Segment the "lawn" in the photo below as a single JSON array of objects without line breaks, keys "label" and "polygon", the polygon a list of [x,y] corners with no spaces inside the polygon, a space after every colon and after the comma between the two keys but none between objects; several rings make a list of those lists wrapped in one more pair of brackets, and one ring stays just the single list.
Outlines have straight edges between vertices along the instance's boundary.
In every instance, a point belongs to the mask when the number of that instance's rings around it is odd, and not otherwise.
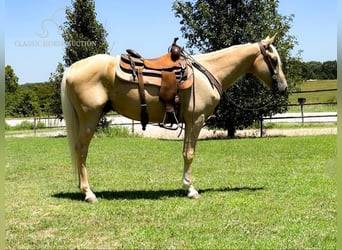
[{"label": "lawn", "polygon": [[[292,94],[289,98],[289,103],[294,104],[298,104],[298,98],[306,98],[306,104],[313,103],[321,103],[336,102],[337,98],[337,94],[336,91],[325,91],[323,92],[301,93],[296,93]],[[337,89],[337,80],[318,80],[316,81],[311,81],[303,82],[300,86],[301,91],[321,90],[328,89]],[[305,105],[303,109],[307,112],[332,112],[337,111],[337,105]],[[300,112],[300,106],[296,106],[294,107],[289,107],[289,112]]]},{"label": "lawn", "polygon": [[199,142],[193,170],[195,185],[203,197],[198,200],[187,199],[180,188],[182,171],[181,141],[134,138],[94,138],[89,153],[89,175],[90,183],[99,200],[97,204],[86,204],[78,191],[68,155],[66,138],[6,138],[5,181],[6,244],[9,249],[138,249],[165,248],[182,249],[313,249],[332,249],[336,247],[336,184],[335,177],[336,136],[285,137],[256,139],[204,140]]}]

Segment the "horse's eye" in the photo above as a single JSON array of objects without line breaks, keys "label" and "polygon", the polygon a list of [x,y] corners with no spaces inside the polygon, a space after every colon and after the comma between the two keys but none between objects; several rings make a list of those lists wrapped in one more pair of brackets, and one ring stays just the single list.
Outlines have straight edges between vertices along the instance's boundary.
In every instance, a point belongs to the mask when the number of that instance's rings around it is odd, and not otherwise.
[{"label": "horse's eye", "polygon": [[272,58],[272,62],[274,65],[275,66],[279,65],[278,64],[278,59],[276,58]]},{"label": "horse's eye", "polygon": [[274,66],[277,66],[278,64],[278,60],[277,56],[271,55],[269,53],[269,56],[271,60],[270,60]]}]

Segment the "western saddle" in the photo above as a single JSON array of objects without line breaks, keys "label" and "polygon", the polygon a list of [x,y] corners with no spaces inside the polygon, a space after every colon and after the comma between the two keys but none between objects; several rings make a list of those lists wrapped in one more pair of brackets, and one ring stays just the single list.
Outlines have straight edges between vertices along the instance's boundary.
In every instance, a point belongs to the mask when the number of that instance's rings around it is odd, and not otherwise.
[{"label": "western saddle", "polygon": [[[123,71],[132,75],[133,81],[134,83],[138,83],[138,87],[141,105],[141,119],[142,129],[146,130],[146,125],[149,121],[146,101],[144,89],[144,84],[152,84],[160,87],[159,98],[165,105],[165,113],[163,121],[160,125],[165,128],[170,129],[177,129],[179,125],[179,103],[178,90],[188,88],[192,86],[192,77],[189,77],[186,58],[181,47],[176,44],[178,38],[175,38],[168,53],[157,58],[151,59],[145,59],[137,52],[131,49],[127,49],[127,54],[121,54],[120,67]],[[172,125],[177,124],[176,128]]]}]

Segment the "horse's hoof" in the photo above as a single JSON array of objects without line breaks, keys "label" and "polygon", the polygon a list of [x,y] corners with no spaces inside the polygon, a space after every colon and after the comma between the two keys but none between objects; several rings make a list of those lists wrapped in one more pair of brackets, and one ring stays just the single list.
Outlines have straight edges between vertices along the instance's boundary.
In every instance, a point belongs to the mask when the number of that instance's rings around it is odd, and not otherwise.
[{"label": "horse's hoof", "polygon": [[89,197],[84,200],[89,203],[94,203],[98,202],[97,198],[95,197]]},{"label": "horse's hoof", "polygon": [[188,189],[188,195],[187,193],[188,198],[195,199],[199,199],[201,197],[197,190],[191,185]]},{"label": "horse's hoof", "polygon": [[190,194],[187,196],[191,199],[197,199],[201,198],[201,195],[199,193],[195,193],[190,195]]}]

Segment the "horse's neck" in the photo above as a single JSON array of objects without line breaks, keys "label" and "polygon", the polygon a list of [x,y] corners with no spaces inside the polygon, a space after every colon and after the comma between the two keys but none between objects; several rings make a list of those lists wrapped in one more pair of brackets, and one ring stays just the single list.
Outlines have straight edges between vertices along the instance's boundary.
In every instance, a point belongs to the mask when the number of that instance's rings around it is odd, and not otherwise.
[{"label": "horse's neck", "polygon": [[256,44],[245,44],[243,45],[238,45],[210,53],[195,56],[196,61],[197,60],[213,74],[217,79],[221,83],[224,90],[228,89],[240,76],[246,73],[249,73],[251,69],[255,59],[258,54],[259,50]]}]

